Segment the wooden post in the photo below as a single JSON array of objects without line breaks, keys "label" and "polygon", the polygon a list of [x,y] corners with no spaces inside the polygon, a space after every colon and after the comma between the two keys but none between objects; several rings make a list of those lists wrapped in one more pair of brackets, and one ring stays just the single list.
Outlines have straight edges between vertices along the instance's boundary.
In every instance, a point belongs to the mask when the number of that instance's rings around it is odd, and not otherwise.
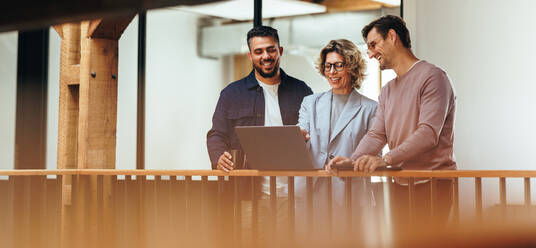
[{"label": "wooden post", "polygon": [[118,40],[124,30],[132,20],[133,16],[112,19],[103,19],[64,24],[54,27],[62,39],[61,44],[60,71],[60,96],[58,140],[58,169],[76,168],[109,169],[115,168],[115,155],[117,104],[118,54]]},{"label": "wooden post", "polygon": [[[134,16],[116,18],[102,19],[59,25],[54,27],[61,39],[59,115],[58,127],[58,169],[115,169],[117,104],[118,54],[118,40]],[[72,176],[67,176],[63,178],[62,195],[62,244],[64,248],[70,245],[68,238],[75,231],[89,231],[83,236],[94,237],[100,228],[98,218],[93,218],[97,213],[99,203],[107,205],[107,200],[99,201],[99,194],[104,197],[112,195],[112,189],[108,187],[102,187],[102,192],[97,193],[98,185],[96,177],[91,177],[86,187],[76,192],[72,191]],[[88,219],[88,228],[82,229],[71,224],[76,212],[85,210],[92,218]],[[83,194],[76,199],[87,198],[87,206],[74,206],[82,209],[71,209],[71,201],[73,193]]]}]

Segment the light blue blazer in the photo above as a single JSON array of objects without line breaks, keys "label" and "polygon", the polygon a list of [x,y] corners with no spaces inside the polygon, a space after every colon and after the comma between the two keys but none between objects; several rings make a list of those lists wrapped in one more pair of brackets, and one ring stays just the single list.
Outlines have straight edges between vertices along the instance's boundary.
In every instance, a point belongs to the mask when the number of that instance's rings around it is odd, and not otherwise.
[{"label": "light blue blazer", "polygon": [[332,98],[332,90],[311,95],[304,98],[299,111],[299,120],[297,125],[301,128],[307,131],[310,135],[310,140],[307,144],[318,169],[322,169],[330,155],[339,156],[350,157],[357,147],[361,139],[372,126],[372,124],[376,109],[376,101],[370,99],[360,94],[354,89],[351,93],[345,106],[337,122],[330,139],[329,139],[331,106]]}]

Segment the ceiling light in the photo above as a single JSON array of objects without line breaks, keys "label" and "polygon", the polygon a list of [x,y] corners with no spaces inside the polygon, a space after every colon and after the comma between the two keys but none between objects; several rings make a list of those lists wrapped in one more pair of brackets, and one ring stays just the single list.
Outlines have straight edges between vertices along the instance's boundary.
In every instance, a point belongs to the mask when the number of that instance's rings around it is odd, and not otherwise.
[{"label": "ceiling light", "polygon": [[[232,0],[230,1],[225,1],[213,3],[203,4],[195,6],[189,6],[179,7],[178,9],[205,15],[242,21],[253,20],[254,1],[250,0]],[[322,5],[302,1],[284,0],[263,0],[262,13],[262,18],[269,18],[291,16],[302,15],[326,12],[326,7]]]},{"label": "ceiling light", "polygon": [[381,3],[388,5],[395,6],[400,6],[401,2],[401,0],[373,0],[373,1]]}]

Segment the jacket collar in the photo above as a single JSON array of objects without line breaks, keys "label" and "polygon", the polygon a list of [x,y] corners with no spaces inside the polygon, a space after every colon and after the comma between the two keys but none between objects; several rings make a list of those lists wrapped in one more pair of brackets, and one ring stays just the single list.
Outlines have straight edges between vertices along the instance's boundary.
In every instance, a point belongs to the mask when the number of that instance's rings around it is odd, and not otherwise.
[{"label": "jacket collar", "polygon": [[339,118],[336,123],[330,138],[331,143],[342,131],[348,124],[357,114],[361,108],[361,104],[362,96],[354,89],[352,89],[351,93],[348,100],[343,109]]}]

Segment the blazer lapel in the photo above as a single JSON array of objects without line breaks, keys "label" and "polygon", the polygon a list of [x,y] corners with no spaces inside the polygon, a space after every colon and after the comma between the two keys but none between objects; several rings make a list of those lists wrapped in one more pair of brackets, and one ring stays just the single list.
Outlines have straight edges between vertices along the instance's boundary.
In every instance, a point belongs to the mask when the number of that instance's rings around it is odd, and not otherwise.
[{"label": "blazer lapel", "polygon": [[321,145],[320,143],[322,149],[326,151],[329,139],[330,121],[331,106],[332,96],[331,90],[322,94],[318,99],[316,106],[316,114],[315,118],[317,122],[317,129],[321,130],[321,138],[320,136]]},{"label": "blazer lapel", "polygon": [[336,123],[335,127],[331,136],[330,142],[332,142],[341,132],[355,116],[359,111],[361,107],[361,97],[359,93],[355,90],[352,90],[352,91],[347,102],[344,107],[340,117],[339,118]]}]

